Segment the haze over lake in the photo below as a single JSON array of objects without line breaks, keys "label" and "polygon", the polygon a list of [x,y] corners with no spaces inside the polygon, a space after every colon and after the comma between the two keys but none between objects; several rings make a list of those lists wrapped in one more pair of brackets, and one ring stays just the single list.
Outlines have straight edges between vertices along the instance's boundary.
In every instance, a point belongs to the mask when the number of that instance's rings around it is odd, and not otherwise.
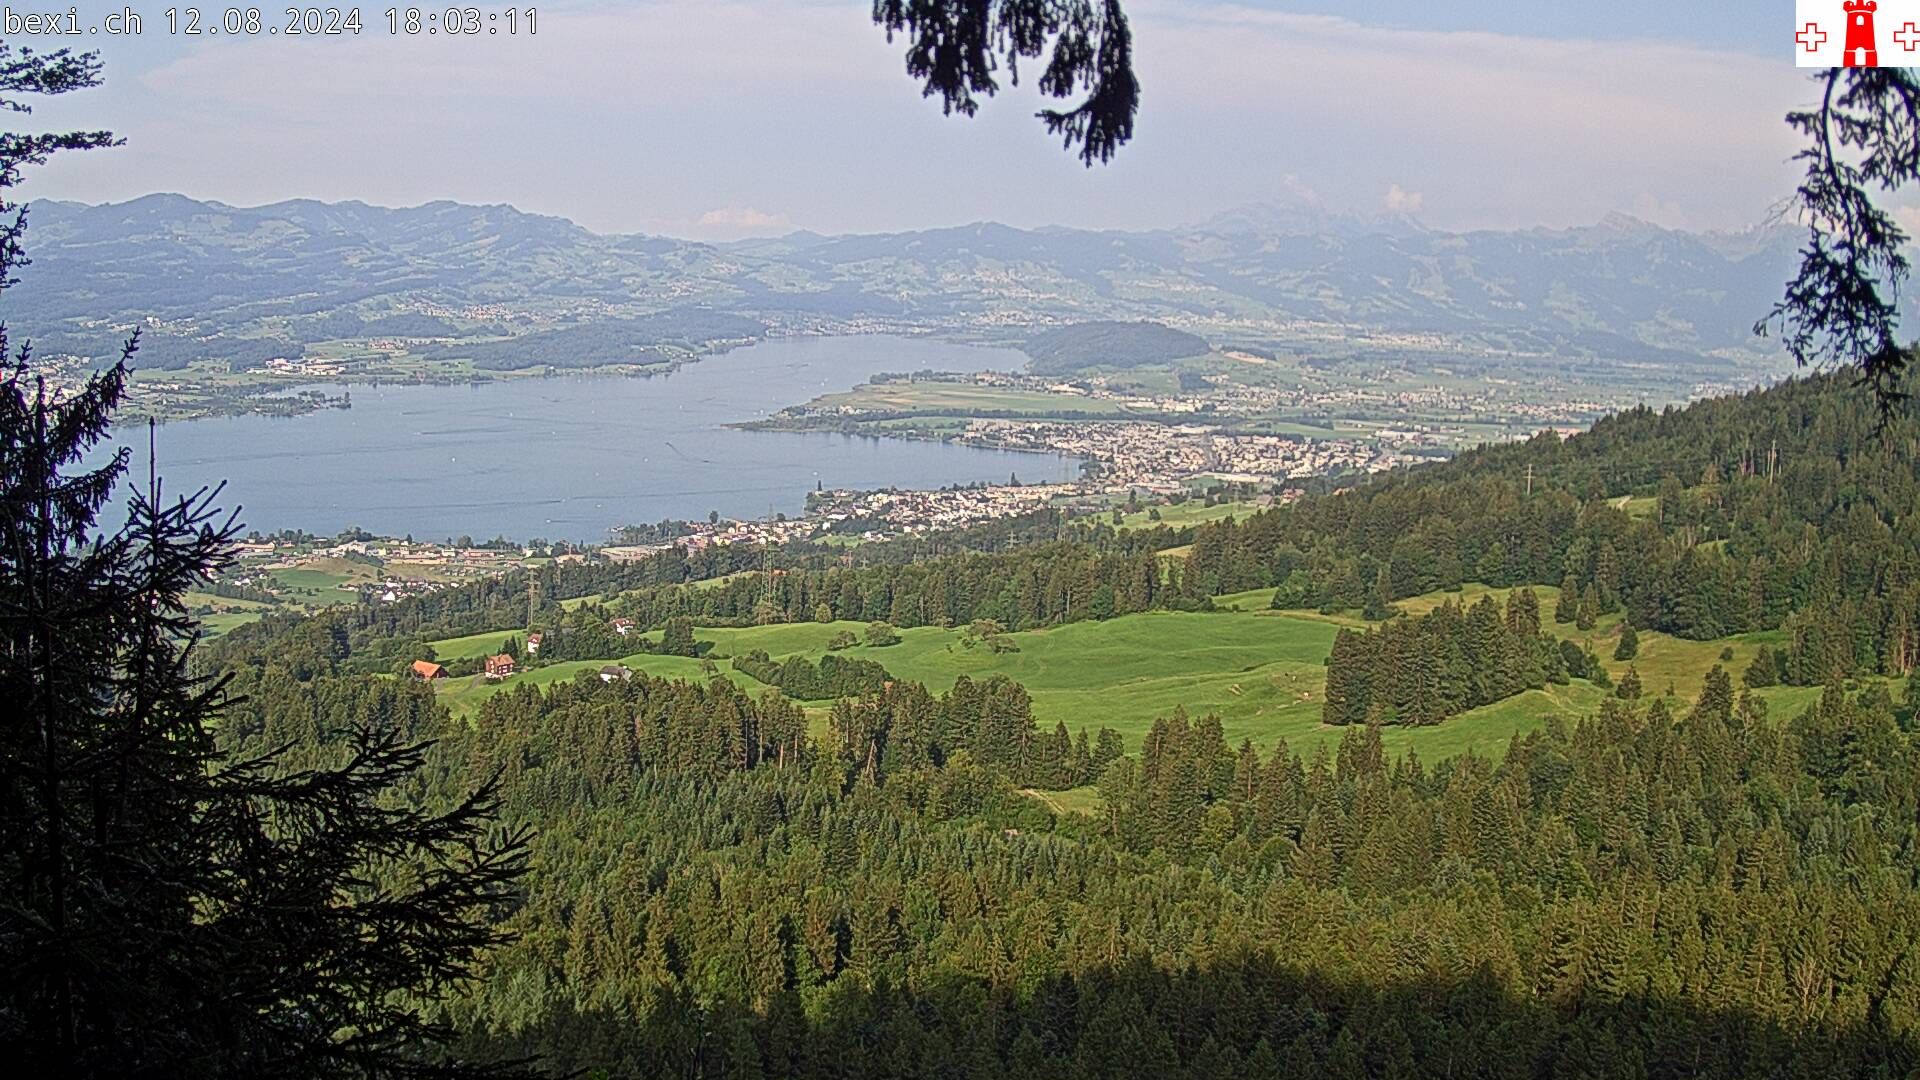
[{"label": "haze over lake", "polygon": [[[1058,481],[1078,476],[1079,459],[909,440],[878,440],[833,434],[743,431],[724,426],[853,386],[880,372],[1014,370],[1026,362],[1020,352],[896,337],[784,338],[721,354],[654,378],[571,376],[451,386],[354,386],[351,407],[289,418],[246,416],[163,424],[156,438],[160,471],[172,493],[225,479],[224,506],[241,505],[244,525],[264,532],[295,527],[326,535],[353,525],[383,535],[600,541],[621,524],[703,518],[711,511],[738,518],[800,513],[816,482],[828,488],[930,488],[983,481]],[[134,450],[133,475],[146,475],[145,431],[129,425],[119,433]]]}]

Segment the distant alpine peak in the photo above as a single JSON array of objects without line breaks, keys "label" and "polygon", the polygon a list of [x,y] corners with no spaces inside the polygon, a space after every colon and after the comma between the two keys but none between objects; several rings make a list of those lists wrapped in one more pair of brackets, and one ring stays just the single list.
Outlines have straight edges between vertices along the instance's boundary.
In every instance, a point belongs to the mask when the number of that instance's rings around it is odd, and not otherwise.
[{"label": "distant alpine peak", "polygon": [[1615,210],[1606,212],[1594,228],[1608,231],[1632,233],[1656,233],[1673,231],[1623,211]]}]

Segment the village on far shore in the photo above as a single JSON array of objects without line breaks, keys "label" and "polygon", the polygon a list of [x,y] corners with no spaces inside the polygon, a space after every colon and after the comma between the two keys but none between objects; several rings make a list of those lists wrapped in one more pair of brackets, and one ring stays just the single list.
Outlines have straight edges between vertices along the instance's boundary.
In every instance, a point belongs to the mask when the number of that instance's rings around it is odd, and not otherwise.
[{"label": "village on far shore", "polygon": [[[238,559],[220,578],[188,599],[210,633],[218,634],[278,608],[311,609],[339,603],[385,604],[549,561],[638,561],[676,548],[694,552],[725,545],[770,546],[813,544],[841,548],[949,531],[1052,508],[1073,519],[1125,527],[1192,524],[1252,513],[1300,497],[1310,482],[1371,474],[1411,464],[1434,452],[1425,433],[1410,432],[1401,440],[1228,433],[1205,423],[1077,422],[973,419],[957,435],[960,440],[991,447],[1073,456],[1082,462],[1078,480],[1025,484],[1016,473],[1005,481],[927,490],[854,490],[816,486],[800,514],[731,519],[714,510],[702,519],[619,526],[602,542],[455,538],[437,541],[376,536],[354,528],[332,538],[297,532],[249,536],[238,544]],[[487,672],[495,678],[512,673],[509,656]]]},{"label": "village on far shore", "polygon": [[[452,539],[436,541],[376,536],[356,529],[331,538],[298,532],[249,536],[237,542],[236,562],[212,584],[187,598],[210,632],[216,635],[278,608],[309,609],[344,603],[386,604],[546,562],[636,561],[676,548],[694,552],[725,545],[772,546],[807,543],[846,547],[954,529],[1052,508],[1075,518],[1132,526],[1191,517],[1196,521],[1248,514],[1298,497],[1305,490],[1289,477],[1240,473],[1192,475],[1179,480],[1128,484],[1101,483],[1090,477],[1074,483],[1021,483],[1015,474],[1008,482],[925,490],[888,489],[868,491],[822,488],[809,493],[803,514],[733,520],[711,512],[707,518],[613,529],[608,543]],[[1384,457],[1365,464],[1384,468]]]}]

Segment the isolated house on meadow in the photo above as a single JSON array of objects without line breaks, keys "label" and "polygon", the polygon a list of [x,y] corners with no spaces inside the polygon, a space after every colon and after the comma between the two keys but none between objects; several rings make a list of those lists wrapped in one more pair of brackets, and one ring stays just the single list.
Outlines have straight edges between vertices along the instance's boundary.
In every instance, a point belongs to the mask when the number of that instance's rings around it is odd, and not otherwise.
[{"label": "isolated house on meadow", "polygon": [[612,620],[610,627],[621,636],[629,635],[635,628],[634,621],[630,618],[623,617]]},{"label": "isolated house on meadow", "polygon": [[411,670],[414,675],[424,681],[432,681],[444,678],[446,674],[444,668],[439,664],[423,660],[417,660],[412,663]]},{"label": "isolated house on meadow", "polygon": [[599,678],[604,682],[622,681],[629,680],[633,677],[633,672],[628,668],[622,665],[608,665],[602,667],[598,673]]},{"label": "isolated house on meadow", "polygon": [[487,658],[484,667],[484,674],[487,679],[496,680],[508,678],[515,673],[515,661],[512,656],[505,654],[498,654]]},{"label": "isolated house on meadow", "polygon": [[526,640],[526,651],[529,656],[537,655],[543,640],[543,634],[539,633],[530,633]]}]

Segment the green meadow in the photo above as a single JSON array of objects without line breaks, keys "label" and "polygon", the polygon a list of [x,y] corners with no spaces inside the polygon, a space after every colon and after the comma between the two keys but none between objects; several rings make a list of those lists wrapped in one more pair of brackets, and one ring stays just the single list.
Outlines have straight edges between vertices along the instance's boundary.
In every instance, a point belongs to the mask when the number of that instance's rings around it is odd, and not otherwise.
[{"label": "green meadow", "polygon": [[260,616],[260,612],[252,610],[224,611],[199,616],[199,623],[205,637],[209,639],[220,636],[240,626],[256,621]]},{"label": "green meadow", "polygon": [[[858,645],[845,654],[881,662],[893,676],[944,692],[962,675],[979,679],[1000,673],[1023,684],[1032,696],[1036,718],[1044,726],[1063,721],[1071,730],[1112,727],[1134,748],[1156,718],[1183,706],[1193,716],[1216,713],[1230,742],[1250,739],[1264,750],[1283,738],[1297,751],[1337,742],[1343,731],[1320,723],[1325,659],[1340,627],[1365,628],[1357,612],[1272,611],[1270,589],[1217,597],[1214,613],[1151,612],[1007,635],[1019,651],[995,652],[959,628],[922,627],[902,630],[900,644],[880,648]],[[1539,728],[1555,715],[1572,721],[1595,712],[1610,692],[1583,681],[1531,691],[1424,728],[1389,727],[1382,735],[1390,751],[1414,749],[1428,762],[1470,751],[1497,758],[1513,736]],[[1697,643],[1643,630],[1636,664],[1648,699],[1664,696],[1677,711],[1697,697],[1709,668],[1719,662],[1737,682],[1761,644],[1779,644],[1773,633]],[[696,629],[696,639],[708,643],[722,676],[757,694],[769,688],[732,669],[729,657],[758,649],[777,659],[799,654],[815,660],[827,653],[829,640],[844,630],[863,637],[864,623],[841,622]],[[442,686],[442,700],[463,714],[491,693],[522,682],[545,686],[611,662],[596,660],[553,664],[500,684],[465,678]],[[1620,629],[1619,615],[1602,618],[1589,632],[1551,622],[1557,589],[1536,587],[1547,630],[1590,646],[1617,680],[1628,664],[1611,659]],[[616,661],[659,677],[706,679],[699,660],[639,653]],[[442,659],[483,655],[521,631],[495,631],[432,643]],[[1459,591],[1412,598],[1397,606],[1416,615],[1451,600],[1469,605],[1484,595],[1503,603],[1510,590],[1468,585]],[[1819,698],[1819,688],[1777,687],[1757,692],[1775,717],[1788,717]],[[827,702],[806,702],[818,728]]]},{"label": "green meadow", "polygon": [[292,600],[312,606],[321,606],[354,602],[359,598],[351,586],[378,579],[379,571],[373,566],[342,559],[319,559],[299,566],[271,570],[267,573]]},{"label": "green meadow", "polygon": [[481,633],[430,642],[436,658],[441,662],[497,654],[508,639],[517,638],[525,641],[525,630],[502,630]]},{"label": "green meadow", "polygon": [[[440,701],[457,715],[468,715],[483,701],[494,694],[519,685],[542,687],[597,671],[609,663],[621,664],[635,671],[661,678],[704,682],[713,677],[704,673],[701,661],[689,658],[638,654],[613,660],[567,661],[536,668],[503,681],[491,681],[480,675],[443,680],[436,691]],[[727,678],[755,695],[770,688],[720,662],[720,677]]]},{"label": "green meadow", "polygon": [[1080,395],[979,385],[975,383],[923,380],[906,382],[869,383],[847,392],[826,395],[815,399],[809,406],[824,409],[851,408],[872,412],[910,413],[931,412],[1049,417],[1062,414],[1122,416],[1131,411],[1117,401]]},{"label": "green meadow", "polygon": [[213,638],[256,620],[274,609],[272,605],[252,600],[224,597],[209,592],[189,591],[183,596],[183,604],[190,609],[212,609],[198,617],[205,638]]},{"label": "green meadow", "polygon": [[[1120,527],[1124,529],[1152,528],[1164,525],[1171,528],[1181,528],[1216,522],[1231,518],[1243,520],[1259,512],[1262,508],[1253,501],[1229,501],[1209,506],[1202,500],[1189,500],[1183,503],[1152,508],[1123,516]],[[1158,521],[1152,516],[1156,511],[1159,515]]]}]

